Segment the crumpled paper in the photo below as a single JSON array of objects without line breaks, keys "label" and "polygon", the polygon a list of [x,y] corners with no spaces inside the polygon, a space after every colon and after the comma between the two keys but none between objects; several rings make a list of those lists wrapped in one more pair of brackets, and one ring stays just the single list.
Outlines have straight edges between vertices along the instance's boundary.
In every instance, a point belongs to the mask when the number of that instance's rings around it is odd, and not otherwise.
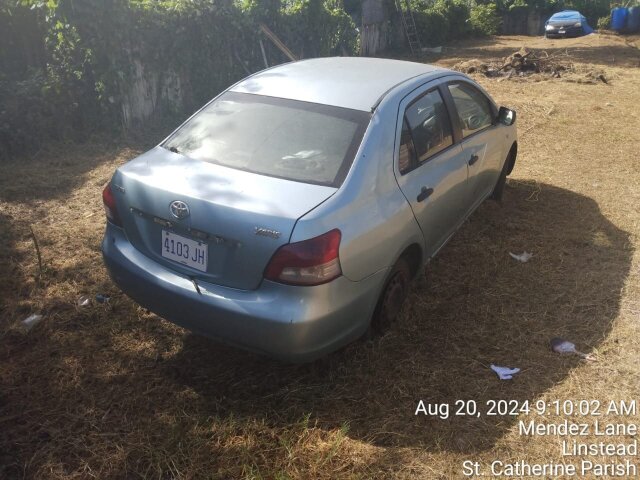
[{"label": "crumpled paper", "polygon": [[513,258],[523,263],[525,263],[529,261],[533,256],[533,254],[525,251],[521,254],[515,254],[509,251],[509,255]]},{"label": "crumpled paper", "polygon": [[509,380],[513,378],[513,375],[517,374],[521,370],[518,368],[513,368],[498,366],[491,364],[490,367],[498,376],[502,380]]},{"label": "crumpled paper", "polygon": [[26,331],[28,331],[36,325],[44,318],[43,315],[39,314],[32,314],[26,318],[22,321],[21,322],[21,327]]}]

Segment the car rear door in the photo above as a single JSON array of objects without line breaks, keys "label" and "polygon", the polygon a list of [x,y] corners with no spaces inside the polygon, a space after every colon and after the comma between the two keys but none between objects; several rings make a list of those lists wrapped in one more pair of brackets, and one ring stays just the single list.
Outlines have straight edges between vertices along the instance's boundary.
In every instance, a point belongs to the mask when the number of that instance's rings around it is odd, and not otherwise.
[{"label": "car rear door", "polygon": [[415,91],[401,102],[398,114],[394,170],[399,185],[411,207],[424,235],[427,256],[433,256],[454,231],[464,216],[467,194],[467,163],[461,147],[457,142],[458,136],[454,129],[444,99],[442,88],[432,82]]},{"label": "car rear door", "polygon": [[500,134],[499,127],[493,123],[497,113],[492,101],[481,91],[469,82],[462,80],[447,82],[447,93],[451,95],[453,107],[452,120],[460,130],[462,138],[462,147],[468,167],[468,196],[466,208],[467,213],[475,208],[494,188],[504,161],[502,157],[501,139],[496,137]]}]

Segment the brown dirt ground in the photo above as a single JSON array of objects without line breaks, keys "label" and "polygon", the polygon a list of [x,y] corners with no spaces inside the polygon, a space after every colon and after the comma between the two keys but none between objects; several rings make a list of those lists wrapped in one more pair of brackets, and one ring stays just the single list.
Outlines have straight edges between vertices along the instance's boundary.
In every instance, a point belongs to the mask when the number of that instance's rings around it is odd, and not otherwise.
[{"label": "brown dirt ground", "polygon": [[[143,142],[97,142],[39,153],[37,157],[0,165],[0,464],[0,478],[461,478],[463,461],[569,461],[560,455],[559,437],[527,437],[517,434],[517,420],[540,418],[507,416],[453,417],[446,420],[413,416],[418,400],[453,404],[457,399],[474,399],[483,411],[486,400],[640,400],[640,370],[637,362],[640,327],[640,166],[640,57],[637,38],[594,35],[582,39],[548,41],[524,36],[463,43],[447,49],[437,63],[451,65],[464,60],[502,58],[523,46],[567,53],[580,71],[603,70],[610,83],[585,84],[556,79],[501,80],[476,77],[499,102],[518,110],[519,159],[501,205],[489,201],[474,214],[432,264],[426,279],[417,281],[400,322],[380,340],[357,343],[313,365],[287,366],[199,338],[137,307],[110,282],[102,265],[99,246],[104,223],[100,194],[113,169],[147,147]],[[550,337],[564,336],[600,359],[595,364],[553,354],[547,349]],[[513,381],[500,382],[486,366],[493,363],[523,368]],[[78,308],[75,303],[79,295],[111,294],[111,304]],[[26,335],[18,329],[18,322],[34,311],[44,313],[45,320]],[[39,241],[44,267],[40,274],[29,229],[31,224]],[[527,251],[535,255],[528,264],[516,263],[507,253]],[[601,421],[640,422],[639,416],[602,415]],[[565,417],[547,416],[544,422],[558,422]],[[576,421],[592,423],[595,417],[577,417]]]}]

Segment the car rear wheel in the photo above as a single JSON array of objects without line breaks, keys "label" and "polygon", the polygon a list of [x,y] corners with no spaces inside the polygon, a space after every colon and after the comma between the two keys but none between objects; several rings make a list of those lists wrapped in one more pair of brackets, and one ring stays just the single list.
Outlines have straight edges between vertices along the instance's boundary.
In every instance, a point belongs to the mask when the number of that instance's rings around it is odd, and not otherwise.
[{"label": "car rear wheel", "polygon": [[371,325],[371,330],[375,333],[384,333],[395,322],[401,311],[409,290],[409,286],[411,281],[411,271],[408,263],[405,258],[400,258],[393,267],[383,290],[379,298],[374,314]]}]

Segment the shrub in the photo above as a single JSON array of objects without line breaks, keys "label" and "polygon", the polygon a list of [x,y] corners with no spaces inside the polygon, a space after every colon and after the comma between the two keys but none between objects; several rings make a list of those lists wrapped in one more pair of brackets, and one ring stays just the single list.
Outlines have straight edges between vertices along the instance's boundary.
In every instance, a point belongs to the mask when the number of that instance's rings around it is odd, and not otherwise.
[{"label": "shrub", "polygon": [[598,19],[597,24],[597,29],[600,30],[605,30],[610,29],[611,21],[611,15],[606,15],[608,16],[601,17]]},{"label": "shrub", "polygon": [[423,0],[414,0],[411,4],[416,22],[416,27],[421,40],[425,44],[434,46],[443,44],[450,40],[462,38],[466,36],[470,33],[470,29],[467,20],[469,16],[469,9],[466,1],[460,0],[437,0],[434,2]]},{"label": "shrub", "polygon": [[321,0],[299,0],[285,7],[281,12],[281,27],[279,32],[284,43],[290,45],[294,53],[304,58],[341,55],[343,51],[354,54],[358,48],[358,36],[354,23],[342,8],[331,8]]},{"label": "shrub", "polygon": [[494,4],[488,4],[484,5],[475,5],[471,10],[469,18],[469,23],[472,29],[475,34],[488,36],[497,34],[501,25],[501,19]]},{"label": "shrub", "polygon": [[420,39],[423,45],[429,45],[433,46],[442,45],[448,38],[448,31],[449,27],[448,20],[442,13],[437,12],[427,9],[414,11],[414,16],[416,24],[416,28]]}]

